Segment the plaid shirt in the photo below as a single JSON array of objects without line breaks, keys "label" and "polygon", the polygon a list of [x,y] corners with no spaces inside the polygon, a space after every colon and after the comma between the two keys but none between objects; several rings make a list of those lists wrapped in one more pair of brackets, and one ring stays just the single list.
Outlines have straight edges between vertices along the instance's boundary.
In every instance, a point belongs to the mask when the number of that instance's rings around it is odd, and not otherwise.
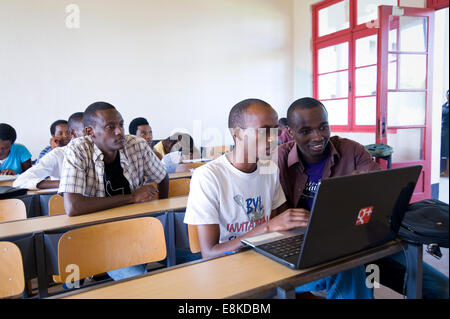
[{"label": "plaid shirt", "polygon": [[[104,168],[103,153],[94,143],[90,137],[80,137],[71,141],[66,150],[58,193],[77,193],[89,197],[105,197],[104,178]],[[131,135],[126,135],[124,148],[120,150],[120,161],[124,176],[128,181],[132,193],[149,179],[158,183],[162,181],[166,174],[166,170],[164,166],[156,156],[143,138],[138,137]]]}]

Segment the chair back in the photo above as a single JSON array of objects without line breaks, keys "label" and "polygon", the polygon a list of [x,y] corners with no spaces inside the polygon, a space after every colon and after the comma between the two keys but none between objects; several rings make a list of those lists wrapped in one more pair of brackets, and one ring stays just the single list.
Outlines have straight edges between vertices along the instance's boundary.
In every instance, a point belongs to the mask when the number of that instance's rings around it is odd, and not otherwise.
[{"label": "chair back", "polygon": [[193,253],[197,253],[201,251],[199,242],[197,229],[197,225],[194,225],[188,224],[188,234],[190,250]]},{"label": "chair back", "polygon": [[0,222],[2,222],[18,220],[26,219],[27,217],[26,208],[24,203],[22,200],[15,198],[11,199],[6,199],[0,200]]},{"label": "chair back", "polygon": [[109,271],[140,264],[160,261],[166,258],[166,246],[163,226],[158,219],[151,217],[144,217],[101,224],[80,228],[66,232],[60,239],[58,245],[58,262],[59,276],[54,276],[55,281],[61,283],[65,282],[68,276],[73,277],[74,270],[79,272],[77,280]]},{"label": "chair back", "polygon": [[49,215],[52,216],[56,215],[65,214],[64,203],[64,199],[61,195],[57,194],[50,196],[50,198],[48,204],[49,211]]},{"label": "chair back", "polygon": [[22,257],[20,249],[13,243],[9,242],[1,241],[0,244],[0,298],[4,298],[13,297],[21,294],[25,287],[25,283],[23,265]]}]

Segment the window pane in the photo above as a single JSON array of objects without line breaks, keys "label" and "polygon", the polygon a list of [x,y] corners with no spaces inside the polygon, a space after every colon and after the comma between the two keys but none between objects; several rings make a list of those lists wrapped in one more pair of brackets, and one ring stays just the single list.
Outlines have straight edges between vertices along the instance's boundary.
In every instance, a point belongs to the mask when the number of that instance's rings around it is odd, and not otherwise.
[{"label": "window pane", "polygon": [[328,47],[318,50],[318,70],[319,74],[322,73],[330,72],[344,69],[348,69],[348,57],[349,53],[348,46],[348,41],[340,44]]},{"label": "window pane", "polygon": [[372,36],[361,38],[356,40],[356,67],[364,66],[368,65],[377,64],[377,35],[372,35]]},{"label": "window pane", "polygon": [[363,98],[355,98],[355,125],[376,125],[376,97],[367,97]]},{"label": "window pane", "polygon": [[397,6],[397,0],[358,0],[357,5],[357,25],[362,24],[368,22],[372,20],[378,20],[378,6],[383,5],[388,5]]},{"label": "window pane", "polygon": [[[390,16],[390,48],[395,47],[397,51],[412,52],[423,52],[427,51],[426,43],[427,39],[426,37],[427,27],[427,19],[423,17]],[[398,38],[397,34],[392,32],[394,29],[398,30]]]},{"label": "window pane", "polygon": [[318,76],[318,83],[319,99],[330,99],[348,97],[348,71],[339,72],[322,75]]},{"label": "window pane", "polygon": [[349,28],[349,0],[345,0],[320,10],[318,14],[319,22],[319,36],[323,36],[335,32]]},{"label": "window pane", "polygon": [[422,142],[423,140],[423,129],[419,128],[412,129],[398,129],[395,134],[388,131],[387,135],[387,139],[388,145],[392,146],[394,151],[392,155],[392,162],[407,162],[412,161],[423,160]]},{"label": "window pane", "polygon": [[425,92],[388,92],[388,127],[393,126],[416,125],[425,125]]},{"label": "window pane", "polygon": [[324,101],[322,102],[326,108],[328,112],[328,117],[330,126],[331,125],[348,125],[348,102],[347,98],[342,100],[334,100]]},{"label": "window pane", "polygon": [[[389,89],[396,89],[397,82],[398,80],[398,89],[426,89],[426,70],[427,56],[419,54],[389,54],[389,76],[388,85]],[[390,62],[395,61],[397,62]]]},{"label": "window pane", "polygon": [[355,74],[355,78],[356,96],[361,96],[374,95],[376,94],[377,78],[377,67],[373,66],[359,69],[356,69]]}]

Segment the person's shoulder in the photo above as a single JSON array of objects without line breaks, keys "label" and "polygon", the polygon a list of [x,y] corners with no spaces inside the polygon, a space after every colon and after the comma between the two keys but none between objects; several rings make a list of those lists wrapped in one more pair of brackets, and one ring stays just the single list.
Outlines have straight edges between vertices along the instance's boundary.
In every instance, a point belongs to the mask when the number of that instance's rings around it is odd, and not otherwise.
[{"label": "person's shoulder", "polygon": [[20,152],[24,152],[24,151],[28,152],[28,149],[23,144],[17,143],[13,143],[12,148],[14,148],[16,151]]},{"label": "person's shoulder", "polygon": [[94,143],[90,137],[86,136],[82,136],[71,140],[68,145],[65,146],[64,152],[70,151],[83,154],[86,153],[86,154],[95,152],[94,151]]},{"label": "person's shoulder", "polygon": [[296,146],[295,141],[289,141],[289,142],[279,145],[277,149],[279,159],[287,158],[290,151]]},{"label": "person's shoulder", "polygon": [[148,146],[149,147],[146,140],[144,138],[133,135],[125,135],[125,143],[127,148],[144,149]]},{"label": "person's shoulder", "polygon": [[220,175],[226,168],[226,163],[223,161],[227,160],[225,156],[226,155],[221,155],[221,156],[201,166],[197,167],[194,171],[193,176],[194,174],[197,178],[201,176],[208,177],[216,177]]}]

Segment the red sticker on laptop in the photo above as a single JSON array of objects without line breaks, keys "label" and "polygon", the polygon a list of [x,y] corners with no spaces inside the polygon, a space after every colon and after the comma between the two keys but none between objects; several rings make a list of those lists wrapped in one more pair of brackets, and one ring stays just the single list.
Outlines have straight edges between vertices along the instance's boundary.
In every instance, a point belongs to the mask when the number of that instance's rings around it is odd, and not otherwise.
[{"label": "red sticker on laptop", "polygon": [[359,212],[356,223],[357,227],[359,225],[367,224],[370,220],[373,210],[373,206],[369,206],[371,207],[362,208]]}]

